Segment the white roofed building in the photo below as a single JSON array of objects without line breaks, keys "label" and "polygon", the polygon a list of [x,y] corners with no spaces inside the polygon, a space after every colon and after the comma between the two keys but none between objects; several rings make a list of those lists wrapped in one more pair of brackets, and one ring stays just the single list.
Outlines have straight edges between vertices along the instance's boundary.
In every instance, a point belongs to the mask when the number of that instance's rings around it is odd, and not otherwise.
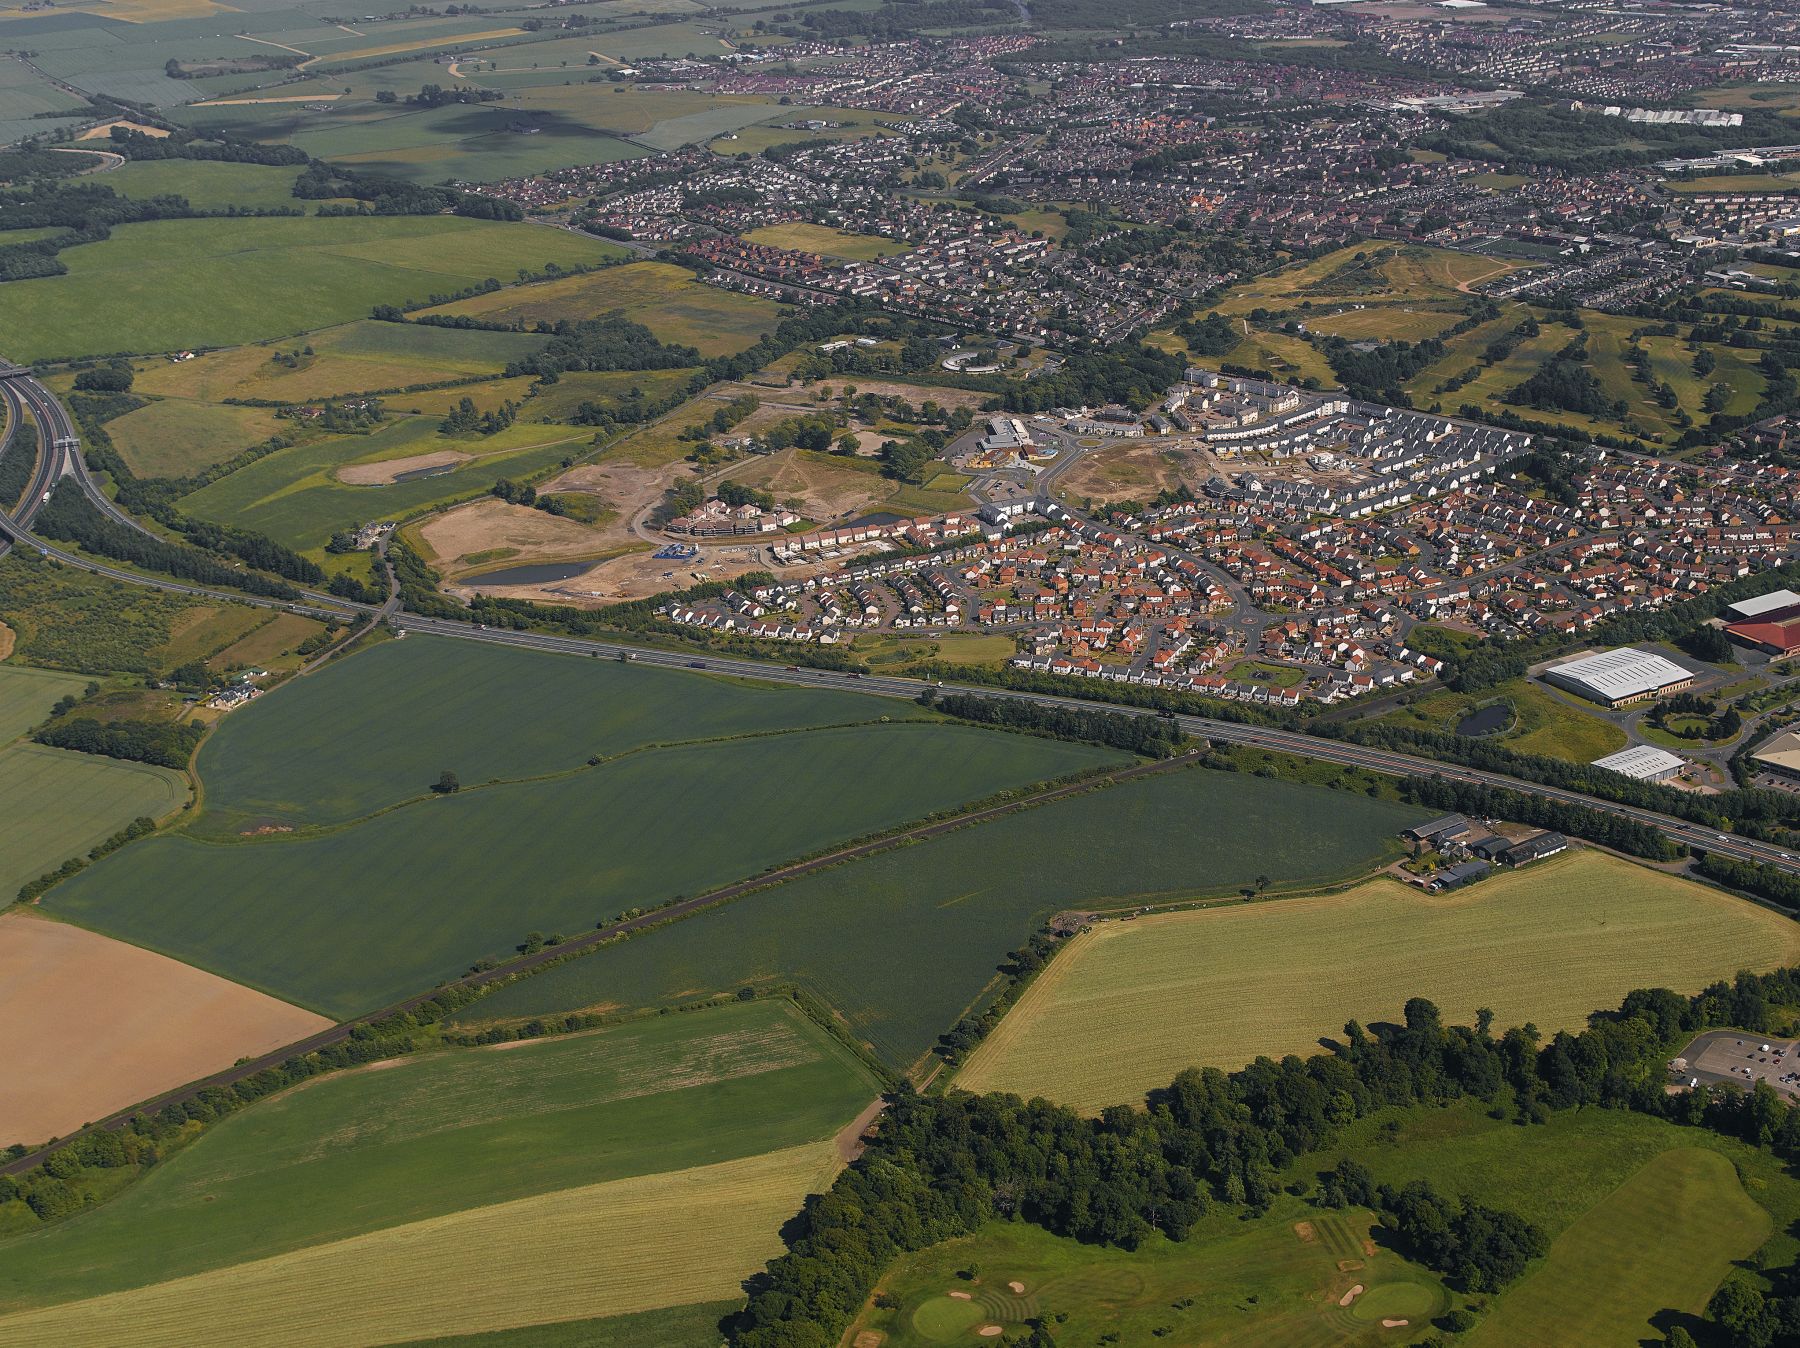
[{"label": "white roofed building", "polygon": [[1692,672],[1655,653],[1626,647],[1584,656],[1546,670],[1542,676],[1549,682],[1605,706],[1617,707],[1681,691],[1691,686],[1695,677]]}]

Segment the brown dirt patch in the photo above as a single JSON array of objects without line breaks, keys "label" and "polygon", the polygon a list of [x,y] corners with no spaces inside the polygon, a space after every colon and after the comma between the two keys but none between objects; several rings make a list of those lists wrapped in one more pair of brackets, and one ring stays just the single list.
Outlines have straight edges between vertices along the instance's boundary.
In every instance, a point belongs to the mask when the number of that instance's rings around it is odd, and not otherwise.
[{"label": "brown dirt patch", "polygon": [[152,138],[163,138],[172,134],[166,129],[128,120],[121,119],[104,123],[89,129],[77,138],[79,140],[110,139],[111,132],[114,127],[122,127],[139,132]]},{"label": "brown dirt patch", "polygon": [[858,1333],[853,1340],[852,1348],[879,1348],[885,1341],[885,1336],[882,1332],[873,1330],[865,1330]]},{"label": "brown dirt patch", "polygon": [[0,916],[0,1070],[0,1144],[40,1142],[136,1102],[330,1026],[327,1019],[161,955],[33,914],[15,911]]},{"label": "brown dirt patch", "polygon": [[1361,1242],[1366,1257],[1374,1257],[1378,1250],[1378,1246],[1372,1238],[1366,1237]]},{"label": "brown dirt patch", "polygon": [[473,456],[456,451],[442,450],[418,455],[374,462],[347,464],[336,469],[334,475],[342,482],[353,485],[388,485],[394,483],[399,476],[412,471],[468,462]]},{"label": "brown dirt patch", "polygon": [[859,1158],[865,1149],[864,1136],[884,1106],[884,1101],[878,1097],[836,1135],[835,1143],[839,1159],[847,1165]]},{"label": "brown dirt patch", "polygon": [[1357,1271],[1365,1267],[1364,1261],[1351,1259],[1337,1261],[1337,1270],[1342,1273]]},{"label": "brown dirt patch", "polygon": [[433,518],[419,527],[420,538],[430,550],[434,563],[449,573],[575,558],[604,551],[610,544],[605,532],[574,520],[487,497]]},{"label": "brown dirt patch", "polygon": [[8,658],[14,650],[16,642],[16,633],[4,623],[0,623],[0,661]]},{"label": "brown dirt patch", "polygon": [[1304,1243],[1315,1243],[1317,1239],[1316,1229],[1311,1221],[1302,1221],[1294,1224],[1293,1230],[1297,1237]]},{"label": "brown dirt patch", "polygon": [[1348,1307],[1366,1290],[1361,1283],[1354,1285],[1341,1296],[1337,1303],[1339,1307]]},{"label": "brown dirt patch", "polygon": [[1184,485],[1195,490],[1219,468],[1216,460],[1203,451],[1178,449],[1164,441],[1145,439],[1113,441],[1087,451],[1058,483],[1058,491],[1065,496],[1090,497],[1099,500],[1148,497]]},{"label": "brown dirt patch", "polygon": [[[878,510],[899,490],[899,483],[829,456],[819,456],[791,448],[745,462],[741,471],[728,474],[733,480],[768,491],[781,503],[800,501],[799,512],[811,521],[826,525]],[[886,437],[876,436],[877,444]]]}]

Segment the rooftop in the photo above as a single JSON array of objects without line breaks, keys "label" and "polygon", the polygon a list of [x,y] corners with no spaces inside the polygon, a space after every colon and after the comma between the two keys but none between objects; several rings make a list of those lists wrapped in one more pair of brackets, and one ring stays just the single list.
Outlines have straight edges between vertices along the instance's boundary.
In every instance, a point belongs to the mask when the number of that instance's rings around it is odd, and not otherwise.
[{"label": "rooftop", "polygon": [[1581,657],[1549,669],[1546,674],[1560,681],[1577,683],[1609,700],[1616,700],[1655,691],[1672,684],[1692,679],[1692,673],[1661,655],[1626,647]]},{"label": "rooftop", "polygon": [[1592,765],[1638,779],[1645,780],[1686,767],[1686,761],[1667,750],[1647,745],[1635,745],[1593,761]]}]

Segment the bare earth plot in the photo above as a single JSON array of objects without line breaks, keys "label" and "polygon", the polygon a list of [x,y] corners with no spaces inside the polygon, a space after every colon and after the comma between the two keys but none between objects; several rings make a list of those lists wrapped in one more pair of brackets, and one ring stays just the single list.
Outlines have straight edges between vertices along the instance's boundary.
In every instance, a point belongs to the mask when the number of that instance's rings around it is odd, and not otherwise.
[{"label": "bare earth plot", "polygon": [[1688,993],[1740,969],[1769,970],[1800,959],[1800,928],[1784,917],[1686,880],[1599,853],[1581,851],[1445,895],[1427,896],[1388,877],[1372,880],[1343,893],[1160,915],[1098,925],[1061,953],[960,1071],[957,1085],[1039,1095],[1089,1109],[1135,1100],[1188,1066],[1240,1067],[1259,1055],[1308,1054],[1351,1019],[1397,1021],[1408,997],[1429,997],[1450,1021],[1471,1024],[1477,1008],[1492,1008],[1501,1027],[1533,1022],[1545,1033],[1584,1026],[1587,1014],[1642,986],[1667,986]]},{"label": "bare earth plot", "polygon": [[16,909],[0,916],[0,1145],[46,1140],[132,1103],[230,1065],[240,1057],[262,1053],[330,1025],[327,1019],[163,956]]}]

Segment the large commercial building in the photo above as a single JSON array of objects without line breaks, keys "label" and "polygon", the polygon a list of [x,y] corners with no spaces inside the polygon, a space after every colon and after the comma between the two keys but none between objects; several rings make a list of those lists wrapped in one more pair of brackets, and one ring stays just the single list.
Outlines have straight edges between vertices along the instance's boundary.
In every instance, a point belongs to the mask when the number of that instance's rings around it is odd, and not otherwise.
[{"label": "large commercial building", "polygon": [[1726,632],[1739,643],[1762,651],[1777,659],[1800,653],[1800,595],[1785,589],[1729,606],[1729,613],[1738,620],[1727,625]]},{"label": "large commercial building", "polygon": [[1584,656],[1546,670],[1543,677],[1550,682],[1606,707],[1618,707],[1678,692],[1691,686],[1695,675],[1659,654],[1626,647]]},{"label": "large commercial building", "polygon": [[1603,768],[1641,781],[1662,782],[1677,776],[1686,766],[1685,760],[1665,750],[1647,745],[1635,745],[1593,761],[1592,766]]},{"label": "large commercial building", "polygon": [[1771,739],[1751,756],[1758,768],[1786,782],[1800,784],[1800,734],[1789,729]]}]

